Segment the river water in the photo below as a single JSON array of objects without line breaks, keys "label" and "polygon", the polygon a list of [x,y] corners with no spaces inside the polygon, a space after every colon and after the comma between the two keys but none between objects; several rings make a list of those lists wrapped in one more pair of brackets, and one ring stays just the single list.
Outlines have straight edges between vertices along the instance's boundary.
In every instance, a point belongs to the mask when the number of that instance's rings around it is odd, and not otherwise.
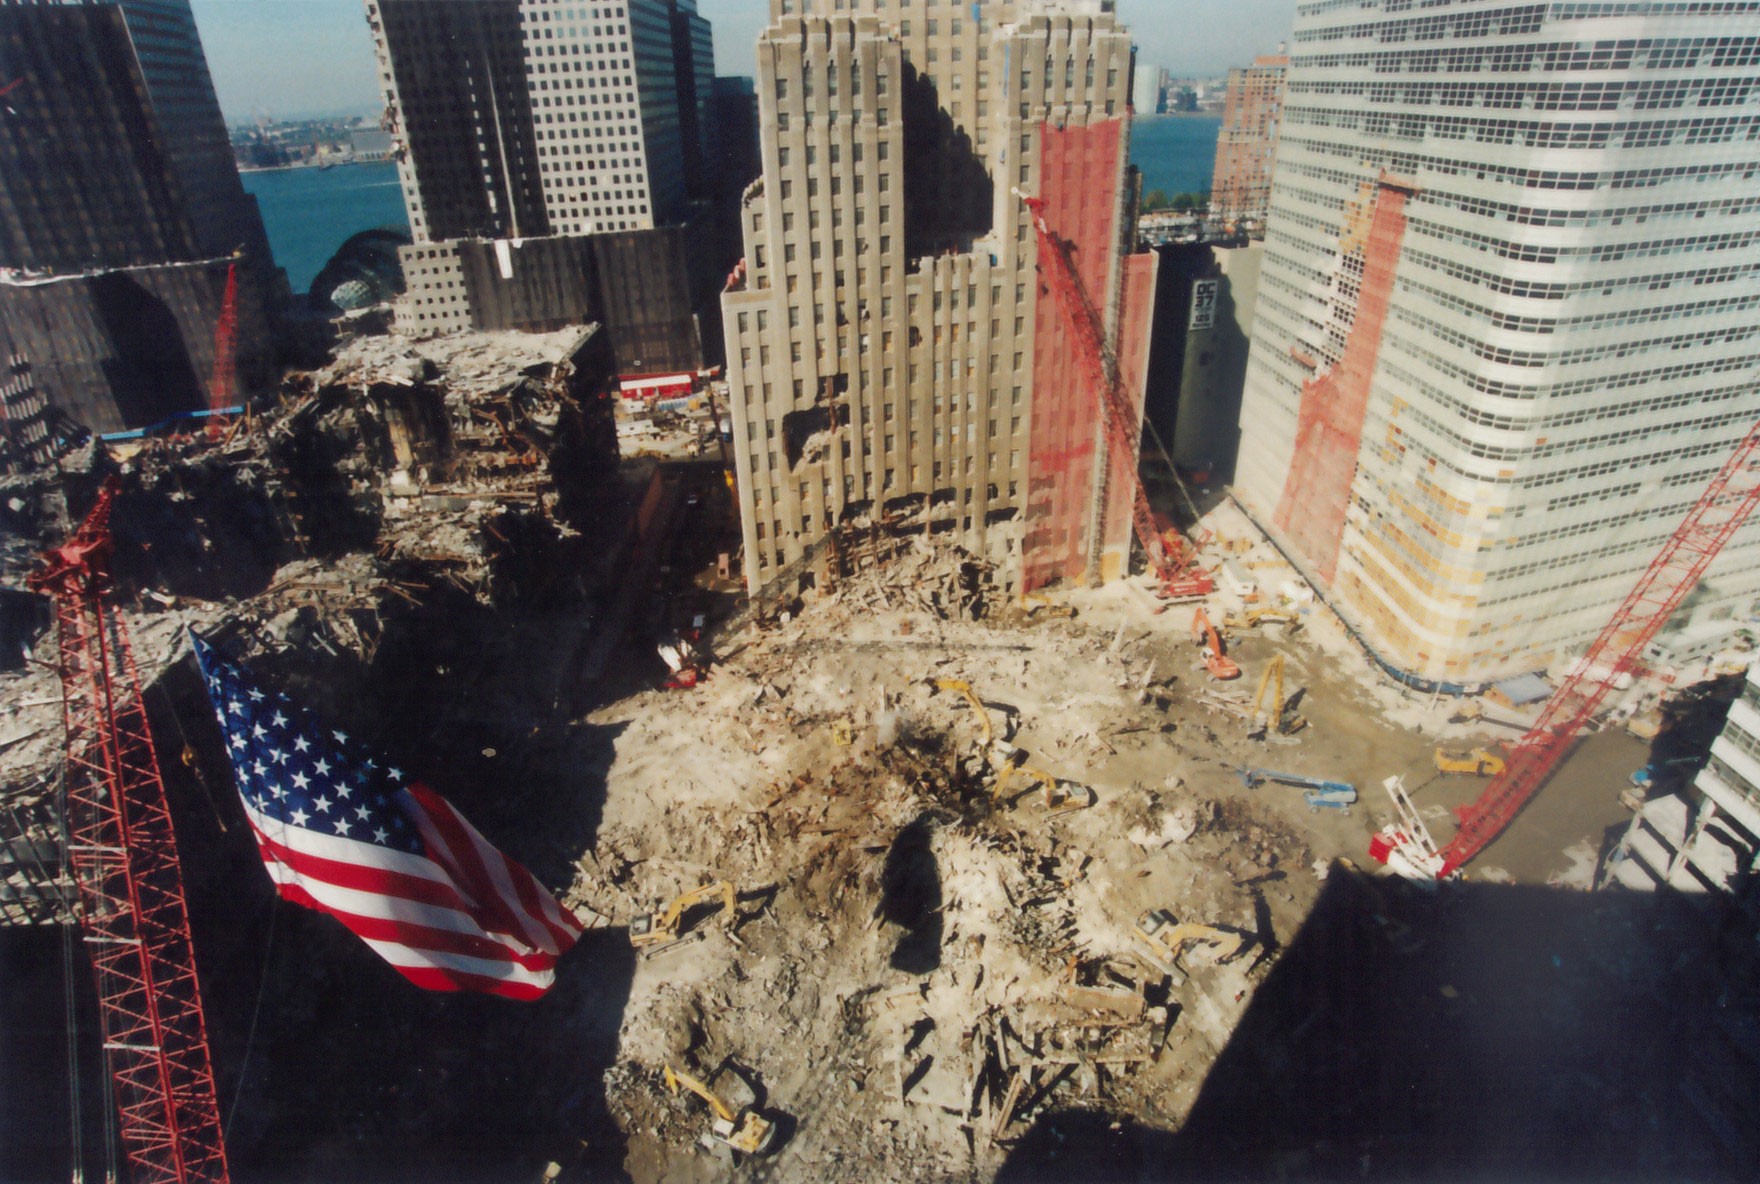
[{"label": "river water", "polygon": [[407,218],[394,162],[338,165],[327,169],[308,167],[245,172],[240,175],[246,190],[256,196],[276,263],[285,269],[293,292],[305,293],[318,272],[345,240],[361,230],[390,227],[408,232]]}]

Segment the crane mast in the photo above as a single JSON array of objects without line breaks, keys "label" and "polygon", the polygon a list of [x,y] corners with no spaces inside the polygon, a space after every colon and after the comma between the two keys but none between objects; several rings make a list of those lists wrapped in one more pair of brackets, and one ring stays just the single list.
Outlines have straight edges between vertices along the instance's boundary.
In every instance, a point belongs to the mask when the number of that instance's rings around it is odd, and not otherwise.
[{"label": "crane mast", "polygon": [[1159,528],[1136,465],[1140,442],[1136,416],[1123,387],[1117,359],[1104,331],[1102,317],[1076,270],[1066,243],[1052,232],[1045,217],[1045,199],[1021,195],[1031,215],[1037,238],[1039,259],[1045,278],[1074,336],[1081,370],[1099,400],[1111,461],[1130,488],[1132,523],[1149,562],[1163,580],[1171,580],[1184,573],[1186,547],[1172,528]]},{"label": "crane mast", "polygon": [[1760,427],[1757,423],[1745,436],[1545,707],[1477,801],[1459,812],[1460,825],[1454,837],[1439,853],[1438,878],[1451,875],[1493,840],[1537,791],[1625,673],[1641,671],[1640,656],[1760,499]]},{"label": "crane mast", "polygon": [[31,576],[30,585],[53,598],[66,735],[66,822],[70,863],[79,888],[84,941],[95,973],[106,1061],[114,1082],[119,1128],[134,1184],[228,1180],[228,1173],[176,843],[128,632],[120,614],[103,603],[112,540],[108,526],[116,490],[112,478],[69,543],[45,554],[45,567]]}]

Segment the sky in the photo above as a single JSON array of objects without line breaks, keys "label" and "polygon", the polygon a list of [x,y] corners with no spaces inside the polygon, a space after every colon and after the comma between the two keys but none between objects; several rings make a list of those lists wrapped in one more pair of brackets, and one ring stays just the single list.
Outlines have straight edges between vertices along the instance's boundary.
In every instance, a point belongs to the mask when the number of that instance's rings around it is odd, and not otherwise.
[{"label": "sky", "polygon": [[[280,119],[377,112],[380,100],[363,0],[191,0],[222,108],[229,123],[249,122],[261,113]],[[1140,62],[1181,75],[1221,74],[1228,66],[1248,63],[1255,54],[1272,52],[1291,27],[1296,0],[1119,0],[1120,14],[1138,44]],[[699,0],[699,10],[714,26],[718,74],[752,74],[754,40],[768,19],[769,0]]]}]

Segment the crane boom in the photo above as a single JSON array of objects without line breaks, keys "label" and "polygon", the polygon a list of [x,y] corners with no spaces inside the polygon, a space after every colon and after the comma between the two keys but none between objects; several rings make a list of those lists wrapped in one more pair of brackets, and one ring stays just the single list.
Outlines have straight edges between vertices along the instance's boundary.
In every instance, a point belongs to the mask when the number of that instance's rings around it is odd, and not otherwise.
[{"label": "crane boom", "polygon": [[71,541],[45,555],[46,565],[29,583],[54,599],[66,736],[66,805],[70,863],[79,887],[86,946],[96,977],[106,1059],[115,1084],[119,1127],[135,1184],[228,1180],[228,1173],[176,842],[134,658],[123,619],[103,603],[111,544],[109,520],[116,488],[112,478]]},{"label": "crane boom", "polygon": [[1111,461],[1130,489],[1133,525],[1150,563],[1164,580],[1180,576],[1183,545],[1172,528],[1159,528],[1136,466],[1140,443],[1136,416],[1125,394],[1115,352],[1107,340],[1101,315],[1074,266],[1066,243],[1052,232],[1045,218],[1045,199],[1021,195],[1031,214],[1039,249],[1039,258],[1048,284],[1074,335],[1081,369],[1100,402]]},{"label": "crane boom", "polygon": [[1515,746],[1503,768],[1473,805],[1461,811],[1459,831],[1441,853],[1441,876],[1448,876],[1479,853],[1507,825],[1546,780],[1562,756],[1600,707],[1621,675],[1636,669],[1640,655],[1760,500],[1760,472],[1755,471],[1760,445],[1760,423],[1749,430],[1567,678],[1549,700],[1537,721]]}]

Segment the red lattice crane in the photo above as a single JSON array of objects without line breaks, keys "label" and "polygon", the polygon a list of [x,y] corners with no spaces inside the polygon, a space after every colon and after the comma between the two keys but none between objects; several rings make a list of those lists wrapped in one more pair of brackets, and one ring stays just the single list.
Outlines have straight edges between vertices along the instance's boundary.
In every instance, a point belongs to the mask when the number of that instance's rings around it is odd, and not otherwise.
[{"label": "red lattice crane", "polygon": [[106,1060],[113,1079],[121,1135],[134,1184],[228,1180],[228,1173],[177,849],[132,647],[121,615],[103,604],[111,545],[109,522],[115,491],[113,478],[69,543],[45,554],[45,567],[30,577],[30,586],[53,597],[66,736],[66,824],[70,861],[79,888],[85,945],[95,972]]},{"label": "red lattice crane", "polygon": [[213,371],[209,395],[209,409],[211,413],[208,429],[209,436],[217,436],[221,430],[219,415],[227,408],[235,405],[237,392],[236,369],[238,294],[237,261],[229,265],[222,303],[215,329]]},{"label": "red lattice crane", "polygon": [[1102,317],[1076,270],[1067,244],[1051,231],[1045,216],[1045,199],[1021,195],[1031,214],[1038,242],[1041,267],[1047,284],[1064,314],[1076,344],[1081,370],[1095,391],[1101,407],[1111,461],[1130,489],[1133,526],[1148,560],[1170,595],[1203,595],[1213,590],[1209,575],[1191,572],[1193,554],[1177,531],[1152,511],[1137,466],[1140,427],[1124,388],[1117,357],[1104,330]]},{"label": "red lattice crane", "polygon": [[1695,585],[1720,550],[1760,502],[1760,426],[1751,428],[1575,667],[1547,703],[1537,721],[1513,748],[1502,773],[1494,777],[1477,801],[1459,812],[1460,825],[1453,839],[1438,852],[1439,861],[1431,864],[1439,878],[1451,875],[1493,840],[1537,791],[1624,674],[1641,671],[1640,654]]}]

